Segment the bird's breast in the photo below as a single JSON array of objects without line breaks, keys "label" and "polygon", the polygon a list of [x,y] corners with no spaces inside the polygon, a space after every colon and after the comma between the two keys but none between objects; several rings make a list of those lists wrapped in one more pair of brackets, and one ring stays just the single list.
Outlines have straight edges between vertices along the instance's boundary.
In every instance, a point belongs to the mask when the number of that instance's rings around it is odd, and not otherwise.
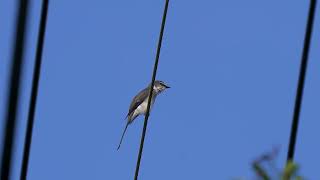
[{"label": "bird's breast", "polygon": [[[142,102],[138,107],[137,110],[136,110],[138,114],[145,114],[147,110],[148,100],[147,98],[144,102],[143,100],[143,104]],[[151,102],[150,111],[154,103],[155,97],[153,97]]]}]

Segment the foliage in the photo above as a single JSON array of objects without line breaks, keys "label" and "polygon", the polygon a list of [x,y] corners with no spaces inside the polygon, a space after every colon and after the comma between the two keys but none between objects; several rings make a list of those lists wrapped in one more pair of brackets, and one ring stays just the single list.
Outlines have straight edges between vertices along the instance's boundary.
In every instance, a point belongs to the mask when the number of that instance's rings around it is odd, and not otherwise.
[{"label": "foliage", "polygon": [[[286,166],[282,169],[277,169],[274,165],[273,161],[274,161],[278,153],[278,149],[274,149],[272,152],[269,152],[262,155],[252,162],[252,167],[254,172],[256,176],[255,179],[262,180],[302,180],[306,179],[302,177],[299,173],[299,165],[296,163],[292,161],[287,162]],[[269,169],[271,168],[272,170]],[[276,171],[271,171],[274,170]]]}]

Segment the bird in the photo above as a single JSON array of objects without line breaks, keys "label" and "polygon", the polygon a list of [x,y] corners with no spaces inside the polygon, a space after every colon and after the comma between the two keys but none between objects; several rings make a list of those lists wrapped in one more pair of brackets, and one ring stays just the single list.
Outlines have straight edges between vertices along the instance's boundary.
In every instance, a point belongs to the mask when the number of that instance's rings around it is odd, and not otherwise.
[{"label": "bird", "polygon": [[[120,142],[117,149],[118,151],[120,147],[124,136],[128,126],[130,124],[140,115],[144,115],[146,114],[149,96],[151,85],[150,83],[147,87],[139,92],[133,99],[130,104],[128,113],[125,119],[127,119],[126,125],[121,137]],[[150,108],[150,111],[155,101],[156,97],[166,89],[171,88],[162,81],[158,80],[157,79],[154,83]]]}]

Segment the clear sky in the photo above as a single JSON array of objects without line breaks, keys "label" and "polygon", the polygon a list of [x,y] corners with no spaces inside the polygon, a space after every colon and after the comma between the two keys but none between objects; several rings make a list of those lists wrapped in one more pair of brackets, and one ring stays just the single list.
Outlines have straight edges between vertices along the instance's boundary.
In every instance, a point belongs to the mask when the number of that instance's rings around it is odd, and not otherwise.
[{"label": "clear sky", "polygon": [[[275,145],[281,148],[275,164],[280,168],[285,162],[305,28],[309,3],[305,1],[275,0],[262,1],[250,0],[221,0],[179,1],[171,0],[169,8],[159,64],[157,78],[168,83],[172,88],[159,96],[150,117],[145,142],[139,176],[141,180],[184,179],[229,179],[233,177],[253,177],[250,165],[253,160],[264,152],[271,151]],[[50,4],[37,109],[29,170],[29,180],[133,179],[144,118],[140,117],[129,127],[120,151],[116,151],[125,123],[124,119],[133,96],[150,82],[164,4],[164,0],[115,1],[105,0],[83,1],[52,0]],[[311,179],[319,179],[320,144],[318,140],[320,123],[320,50],[320,5],[316,16],[296,151],[296,161],[301,164],[301,173]],[[24,137],[40,9],[41,5],[40,1],[32,1],[21,101],[13,177],[18,180],[22,153],[22,145]],[[0,109],[1,117],[0,126],[3,127],[4,108],[14,24],[15,1],[5,0],[0,2]]]}]

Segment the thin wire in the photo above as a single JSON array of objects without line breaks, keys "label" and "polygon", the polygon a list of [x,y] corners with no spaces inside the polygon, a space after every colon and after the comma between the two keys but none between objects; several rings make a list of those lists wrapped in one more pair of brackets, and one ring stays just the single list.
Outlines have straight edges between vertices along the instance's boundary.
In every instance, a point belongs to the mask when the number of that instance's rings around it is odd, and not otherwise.
[{"label": "thin wire", "polygon": [[21,180],[26,180],[27,177],[29,160],[31,146],[32,142],[32,138],[34,119],[36,110],[37,98],[39,82],[41,71],[42,57],[43,47],[45,36],[46,26],[47,16],[48,10],[49,0],[43,0],[42,6],[40,23],[39,28],[39,32],[37,46],[35,61],[35,65],[33,75],[32,87],[30,100],[28,117],[26,134],[25,139],[23,156],[21,172],[20,177]]},{"label": "thin wire", "polygon": [[152,77],[151,85],[150,88],[148,101],[146,114],[145,117],[143,129],[141,139],[138,157],[136,166],[135,175],[134,179],[137,180],[138,178],[140,165],[143,148],[147,125],[150,111],[150,106],[153,92],[153,88],[156,76],[158,64],[160,53],[161,48],[162,40],[165,24],[167,12],[168,8],[169,0],[166,0],[162,21],[160,33],[159,37],[157,50]]},{"label": "thin wire", "polygon": [[301,63],[299,79],[297,90],[293,119],[291,129],[290,141],[288,149],[287,159],[287,163],[292,160],[294,159],[295,147],[298,128],[299,122],[299,118],[301,109],[301,105],[303,96],[304,85],[308,59],[310,43],[311,41],[313,25],[314,18],[316,5],[316,0],[311,0],[310,3],[309,14],[307,23],[306,28],[306,32],[304,42],[304,46],[302,55],[301,59]]},{"label": "thin wire", "polygon": [[8,84],[9,90],[8,88],[7,111],[5,117],[6,121],[4,127],[5,127],[4,132],[3,148],[1,160],[1,180],[8,180],[10,176],[11,164],[15,136],[16,122],[18,105],[20,84],[21,75],[21,71],[23,68],[24,48],[25,42],[25,35],[26,31],[29,2],[28,0],[20,0],[18,7],[19,8],[17,14],[16,19],[16,28],[14,46],[12,53],[11,69],[10,73],[10,78]]}]

